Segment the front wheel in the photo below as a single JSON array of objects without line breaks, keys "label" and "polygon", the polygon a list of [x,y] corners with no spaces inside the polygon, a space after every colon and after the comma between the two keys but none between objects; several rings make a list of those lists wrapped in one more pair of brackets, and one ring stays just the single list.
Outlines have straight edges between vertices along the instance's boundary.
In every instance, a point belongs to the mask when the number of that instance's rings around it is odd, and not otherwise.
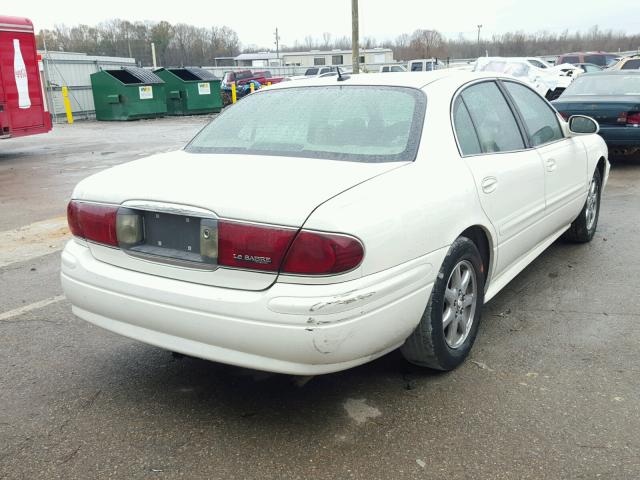
[{"label": "front wheel", "polygon": [[475,244],[467,237],[460,237],[452,245],[444,261],[434,285],[429,301],[420,322],[414,331],[407,339],[401,349],[402,354],[408,361],[417,365],[439,370],[452,370],[464,361],[473,345],[478,329],[484,297],[484,271],[481,256]]},{"label": "front wheel", "polygon": [[600,172],[597,168],[590,183],[586,201],[579,215],[572,223],[569,229],[565,234],[565,238],[570,241],[581,243],[585,243],[591,241],[596,231],[599,217],[602,179]]}]

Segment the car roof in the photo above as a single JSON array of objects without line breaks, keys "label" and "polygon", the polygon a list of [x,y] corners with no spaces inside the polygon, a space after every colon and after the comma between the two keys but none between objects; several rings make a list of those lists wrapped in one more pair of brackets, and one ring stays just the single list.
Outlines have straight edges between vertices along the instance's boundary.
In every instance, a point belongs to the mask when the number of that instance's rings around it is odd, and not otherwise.
[{"label": "car roof", "polygon": [[284,82],[273,85],[269,89],[294,88],[302,88],[310,86],[320,86],[335,85],[344,86],[351,85],[394,86],[415,88],[420,89],[436,81],[447,81],[454,84],[462,85],[476,79],[489,78],[498,78],[513,79],[513,77],[493,72],[471,72],[454,69],[445,69],[428,72],[393,72],[383,73],[351,74],[342,82],[338,82],[337,77],[313,78],[306,81],[301,84],[297,82]]},{"label": "car roof", "polygon": [[583,52],[579,52],[565,53],[559,56],[578,55],[615,55],[615,53],[600,51],[581,51]]},{"label": "car roof", "polygon": [[588,76],[604,76],[627,75],[640,75],[640,70],[601,70],[603,71],[589,73],[587,74],[581,75],[581,77]]}]

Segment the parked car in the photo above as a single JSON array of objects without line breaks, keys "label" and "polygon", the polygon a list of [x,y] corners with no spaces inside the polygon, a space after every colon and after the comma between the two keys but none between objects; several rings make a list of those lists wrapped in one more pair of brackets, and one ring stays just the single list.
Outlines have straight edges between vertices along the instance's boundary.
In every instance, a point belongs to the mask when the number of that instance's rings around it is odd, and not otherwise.
[{"label": "parked car", "polygon": [[344,69],[340,67],[337,67],[335,71],[326,72],[317,76],[320,78],[333,77],[338,75],[338,71],[339,69],[341,75],[350,75],[353,73],[351,69]]},{"label": "parked car", "polygon": [[628,70],[618,70],[589,74],[579,77],[553,104],[558,111],[566,118],[575,115],[589,115],[596,119],[600,125],[599,133],[606,142],[612,157],[627,157],[640,155],[640,71]]},{"label": "parked car", "polygon": [[406,72],[407,68],[402,65],[397,65],[393,64],[395,65],[384,65],[380,67],[379,71],[380,73],[397,72]]},{"label": "parked car", "polygon": [[561,235],[578,242],[590,242],[596,230],[602,192],[609,172],[606,148],[594,120],[577,115],[565,123],[554,109],[529,86],[508,76],[445,71],[407,75],[376,74],[283,83],[251,95],[222,112],[181,151],[160,154],[107,169],[78,183],[68,207],[69,226],[74,237],[63,250],[61,280],[75,315],[100,327],[165,349],[210,360],[262,370],[307,375],[333,372],[362,364],[400,347],[409,362],[441,370],[452,370],[467,357],[478,331],[482,306]]},{"label": "parked car", "polygon": [[598,66],[598,65],[587,63],[578,63],[573,65],[579,68],[585,73],[594,73],[599,72],[603,70],[603,67]]},{"label": "parked car", "polygon": [[441,69],[445,68],[445,64],[441,60],[434,58],[428,59],[422,59],[410,60],[407,65],[408,71],[413,72],[417,72],[432,71]]},{"label": "parked car", "polygon": [[291,80],[307,80],[319,77],[327,73],[336,72],[337,66],[321,66],[323,67],[317,66],[319,67],[313,67],[309,68],[305,71],[304,75],[297,75],[288,77]]},{"label": "parked car", "polygon": [[235,82],[237,87],[256,82],[260,84],[266,84],[269,82],[273,84],[281,82],[284,77],[273,77],[270,71],[259,71],[253,72],[250,70],[246,70],[242,71],[236,71],[226,72],[221,83],[221,88],[226,89],[230,88],[231,83]]},{"label": "parked car", "polygon": [[573,80],[577,75],[582,74],[582,70],[570,64],[562,64],[541,68],[534,65],[529,57],[480,57],[476,62],[473,70],[477,72],[491,72],[507,74],[514,76],[529,84],[548,100],[552,100],[560,96],[565,89]]},{"label": "parked car", "polygon": [[617,61],[618,57],[616,54],[603,52],[575,52],[561,55],[558,57],[557,64],[567,63],[571,64],[586,63],[594,64],[604,68],[609,66]]},{"label": "parked car", "polygon": [[635,55],[627,57],[621,59],[616,63],[608,68],[611,70],[636,70],[640,69],[640,55]]},{"label": "parked car", "polygon": [[284,81],[285,77],[273,77],[270,71],[259,71],[253,72],[250,70],[244,70],[242,71],[234,71],[226,72],[223,77],[221,83],[221,92],[224,106],[229,106],[232,102],[232,97],[231,92],[233,83],[236,83],[236,93],[238,99],[249,93],[253,84],[255,90],[269,83],[274,84]]},{"label": "parked car", "polygon": [[544,69],[553,67],[549,63],[539,58],[535,57],[524,57],[527,62],[535,67]]}]

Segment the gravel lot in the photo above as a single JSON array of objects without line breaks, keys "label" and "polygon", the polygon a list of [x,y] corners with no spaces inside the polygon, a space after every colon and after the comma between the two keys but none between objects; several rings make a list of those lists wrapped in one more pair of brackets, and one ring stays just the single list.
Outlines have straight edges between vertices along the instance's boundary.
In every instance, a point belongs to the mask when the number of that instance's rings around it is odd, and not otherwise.
[{"label": "gravel lot", "polygon": [[204,116],[116,124],[87,122],[57,127],[48,135],[0,141],[0,449],[0,479],[147,478],[332,479],[336,478],[521,479],[640,479],[640,248],[640,162],[615,164],[603,200],[599,229],[592,243],[580,246],[557,242],[484,307],[479,336],[469,360],[455,372],[439,374],[410,367],[396,351],[370,364],[346,372],[307,379],[261,373],[189,358],[174,358],[170,353],[111,334],[74,318],[59,286],[59,251],[66,239],[65,206],[74,184],[91,173],[147,154],[179,148],[207,121]]}]

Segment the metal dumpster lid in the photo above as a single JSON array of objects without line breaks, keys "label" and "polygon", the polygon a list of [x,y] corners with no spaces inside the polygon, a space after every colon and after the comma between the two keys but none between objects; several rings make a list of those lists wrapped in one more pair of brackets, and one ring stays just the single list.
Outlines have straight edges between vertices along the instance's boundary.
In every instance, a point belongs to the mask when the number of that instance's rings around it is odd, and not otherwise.
[{"label": "metal dumpster lid", "polygon": [[154,73],[148,70],[142,68],[136,67],[123,67],[123,69],[135,77],[140,80],[141,83],[150,84],[161,84],[165,82],[162,79]]},{"label": "metal dumpster lid", "polygon": [[217,80],[218,78],[212,72],[207,70],[200,67],[185,67],[182,69],[186,70],[201,80]]}]

